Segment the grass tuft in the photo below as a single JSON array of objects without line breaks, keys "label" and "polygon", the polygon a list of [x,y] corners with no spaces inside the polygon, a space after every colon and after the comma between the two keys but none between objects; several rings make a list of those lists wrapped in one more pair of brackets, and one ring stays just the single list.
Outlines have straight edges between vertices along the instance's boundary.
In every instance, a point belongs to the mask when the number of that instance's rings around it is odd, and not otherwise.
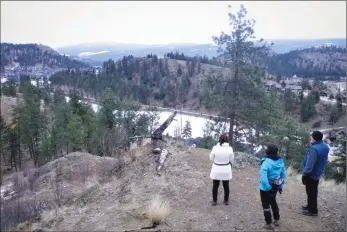
[{"label": "grass tuft", "polygon": [[151,220],[153,224],[159,224],[165,221],[165,220],[170,213],[171,212],[171,208],[168,200],[164,200],[161,198],[157,196],[158,197],[153,198],[147,207],[146,212],[147,217]]}]

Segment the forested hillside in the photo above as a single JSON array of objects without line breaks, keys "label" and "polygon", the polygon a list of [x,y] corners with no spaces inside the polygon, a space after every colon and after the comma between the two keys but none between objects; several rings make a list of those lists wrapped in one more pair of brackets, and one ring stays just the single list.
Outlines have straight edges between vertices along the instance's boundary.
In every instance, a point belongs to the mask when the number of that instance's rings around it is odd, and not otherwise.
[{"label": "forested hillside", "polygon": [[299,50],[295,50],[288,53],[274,55],[269,59],[268,64],[268,72],[275,74],[279,74],[283,76],[291,76],[295,75],[303,77],[323,78],[327,76],[336,76],[334,77],[346,76],[346,49],[332,46],[323,46],[325,47],[310,48]]},{"label": "forested hillside", "polygon": [[35,44],[19,44],[5,43],[1,43],[1,68],[18,63],[21,67],[41,65],[45,67],[54,68],[84,68],[88,66],[84,63],[80,62],[61,55],[51,48],[46,46]]},{"label": "forested hillside", "polygon": [[98,98],[101,92],[105,87],[109,87],[114,90],[121,99],[130,99],[138,101],[144,104],[157,101],[164,106],[169,107],[174,107],[182,103],[189,108],[198,107],[199,97],[198,89],[199,80],[212,69],[217,69],[219,67],[201,63],[207,60],[200,60],[183,56],[188,61],[163,58],[159,59],[154,55],[149,55],[145,58],[136,58],[132,56],[124,57],[122,60],[115,62],[111,60],[103,63],[103,71],[99,73],[91,72],[61,71],[49,78],[54,86],[67,86],[79,89],[91,94],[94,98]]}]

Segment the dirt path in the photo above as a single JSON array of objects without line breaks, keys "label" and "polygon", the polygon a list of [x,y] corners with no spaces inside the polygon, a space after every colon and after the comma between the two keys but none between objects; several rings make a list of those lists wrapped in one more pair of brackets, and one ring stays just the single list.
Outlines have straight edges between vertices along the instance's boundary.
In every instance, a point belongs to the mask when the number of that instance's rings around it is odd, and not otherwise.
[{"label": "dirt path", "polygon": [[[62,206],[58,211],[50,212],[44,212],[41,216],[40,222],[31,226],[30,230],[37,228],[55,231],[103,231],[121,231],[134,229],[150,225],[150,221],[145,216],[146,206],[155,195],[159,195],[170,200],[172,212],[166,220],[167,224],[163,224],[156,228],[162,231],[263,231],[264,220],[258,187],[259,177],[259,172],[258,168],[233,169],[233,178],[230,184],[230,205],[226,206],[220,203],[214,207],[210,205],[212,194],[212,182],[209,177],[211,163],[208,158],[209,151],[200,149],[193,149],[189,151],[181,147],[170,148],[171,155],[167,158],[166,165],[163,169],[162,173],[159,177],[155,171],[155,165],[151,156],[138,152],[136,161],[126,168],[121,178],[105,183],[86,186],[83,194],[79,197],[70,201],[72,203]],[[300,214],[301,207],[305,202],[305,191],[299,176],[290,176],[284,187],[283,194],[278,196],[281,219],[281,225],[275,231],[335,231],[345,229],[345,220],[344,215],[346,192],[336,188],[333,184],[328,188],[320,186],[319,207],[320,215],[316,217],[307,217]],[[219,191],[219,203],[223,198],[223,191],[221,185]]]},{"label": "dirt path", "polygon": [[[237,230],[254,231],[263,230],[264,221],[258,187],[259,178],[258,175],[258,169],[251,168],[243,169],[233,169],[233,179],[230,184],[231,190],[229,207],[221,204],[223,197],[223,190],[221,185],[220,187],[218,205],[214,207],[210,206],[212,183],[209,177],[209,172],[211,164],[206,153],[202,155],[200,149],[188,155],[180,154],[186,157],[187,162],[197,175],[196,181],[199,181],[198,187],[186,193],[184,198],[174,202],[174,207],[178,208],[181,213],[175,213],[169,218],[174,222],[171,228],[178,228],[184,230],[191,230],[195,231],[200,230]],[[327,231],[335,228],[327,225],[334,224],[332,221],[326,222],[325,218],[331,215],[334,209],[338,211],[336,207],[328,209],[327,201],[333,201],[334,197],[334,193],[330,193],[328,197],[324,194],[320,194],[319,200],[320,206],[320,213],[319,217],[307,217],[300,214],[301,205],[305,203],[305,195],[304,186],[294,177],[289,177],[288,182],[284,188],[283,194],[278,196],[281,218],[281,226],[275,230],[280,231]]]}]

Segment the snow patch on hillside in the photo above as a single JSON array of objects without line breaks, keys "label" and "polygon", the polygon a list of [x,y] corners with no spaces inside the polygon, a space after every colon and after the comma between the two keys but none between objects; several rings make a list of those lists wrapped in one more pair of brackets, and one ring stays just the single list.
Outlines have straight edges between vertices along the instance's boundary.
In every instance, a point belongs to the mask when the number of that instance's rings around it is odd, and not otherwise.
[{"label": "snow patch on hillside", "polygon": [[83,52],[78,55],[78,57],[84,57],[91,56],[99,54],[107,53],[110,51],[101,51],[99,52]]}]

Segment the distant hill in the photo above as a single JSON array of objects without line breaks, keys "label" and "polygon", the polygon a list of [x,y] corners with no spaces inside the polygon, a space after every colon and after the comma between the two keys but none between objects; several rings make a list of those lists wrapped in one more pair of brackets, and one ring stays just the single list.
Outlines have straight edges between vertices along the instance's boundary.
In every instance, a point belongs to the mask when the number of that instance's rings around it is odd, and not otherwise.
[{"label": "distant hill", "polygon": [[[197,55],[202,56],[206,55],[211,58],[217,55],[217,46],[210,44],[178,44],[156,45],[127,44],[111,43],[89,43],[87,44],[82,44],[57,48],[56,50],[60,53],[74,57],[80,57],[78,59],[94,65],[101,65],[103,61],[110,59],[116,60],[120,59],[124,56],[132,55],[136,57],[141,57],[151,53],[155,54],[159,57],[163,56],[165,53],[178,51],[188,56],[193,56]],[[275,43],[274,44],[273,49],[275,53],[286,53],[292,51],[292,50],[308,48],[318,46],[331,45],[343,48],[346,48],[346,39],[321,39],[299,40],[289,40],[267,40]]]},{"label": "distant hill", "polygon": [[96,43],[94,44],[84,44],[65,47],[57,48],[57,50],[60,54],[64,54],[69,55],[73,57],[78,57],[79,60],[96,65],[101,65],[105,61],[109,59],[117,60],[121,59],[125,56],[131,55],[135,57],[142,57],[147,55],[151,53],[156,55],[159,57],[163,57],[165,53],[180,51],[178,52],[183,53],[188,56],[205,55],[211,58],[217,55],[217,46],[210,44],[180,44],[158,45],[148,45],[126,44],[108,44]]},{"label": "distant hill", "polygon": [[3,69],[10,66],[21,67],[28,67],[39,66],[45,68],[52,68],[50,69],[59,68],[85,68],[89,66],[82,62],[71,59],[69,57],[61,55],[53,49],[47,46],[36,44],[19,44],[5,43],[1,43],[1,68]]},{"label": "distant hill", "polygon": [[346,48],[338,48],[334,46],[323,46],[321,47],[317,47],[302,49],[295,50],[288,53],[281,54],[277,54],[271,57],[268,63],[268,71],[271,73],[276,75],[289,76],[297,75],[303,77],[313,77],[315,78],[331,76],[336,77],[346,76]]}]

